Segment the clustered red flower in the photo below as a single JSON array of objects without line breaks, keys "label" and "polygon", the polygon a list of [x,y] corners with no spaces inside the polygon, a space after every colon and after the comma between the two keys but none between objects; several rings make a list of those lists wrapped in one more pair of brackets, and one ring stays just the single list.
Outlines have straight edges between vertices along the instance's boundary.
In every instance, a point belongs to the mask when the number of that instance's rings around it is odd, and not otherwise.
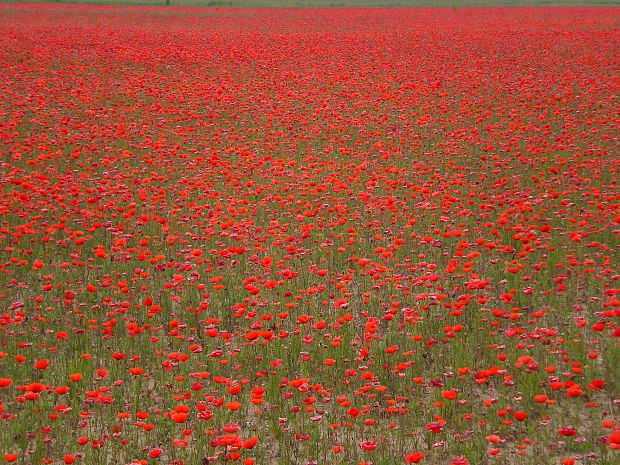
[{"label": "clustered red flower", "polygon": [[99,464],[106,457],[133,464],[271,463],[277,458],[308,463],[377,463],[387,457],[399,463],[473,464],[535,461],[565,464],[616,459],[620,445],[620,423],[610,404],[618,384],[614,357],[620,338],[620,275],[617,258],[620,215],[618,140],[618,8],[369,10],[361,9],[257,10],[4,4],[0,4],[0,166],[0,454],[5,463]]}]

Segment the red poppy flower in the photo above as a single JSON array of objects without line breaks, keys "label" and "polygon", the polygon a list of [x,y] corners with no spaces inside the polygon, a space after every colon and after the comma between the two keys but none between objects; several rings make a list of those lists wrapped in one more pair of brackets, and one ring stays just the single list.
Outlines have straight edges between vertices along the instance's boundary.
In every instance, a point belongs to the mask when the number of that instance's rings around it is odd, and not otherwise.
[{"label": "red poppy flower", "polygon": [[39,370],[46,370],[49,366],[49,361],[45,359],[43,359],[35,362],[34,367]]},{"label": "red poppy flower", "polygon": [[377,446],[377,442],[375,441],[364,441],[360,443],[360,448],[365,451],[371,451],[375,450]]},{"label": "red poppy flower", "polygon": [[420,463],[425,456],[418,451],[414,452],[414,453],[406,455],[405,460],[406,463],[413,463],[415,464]]}]

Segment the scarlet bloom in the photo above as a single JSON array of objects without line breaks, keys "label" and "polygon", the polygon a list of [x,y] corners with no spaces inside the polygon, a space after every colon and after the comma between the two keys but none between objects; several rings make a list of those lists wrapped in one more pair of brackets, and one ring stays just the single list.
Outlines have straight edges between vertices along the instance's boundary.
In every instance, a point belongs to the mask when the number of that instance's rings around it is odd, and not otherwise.
[{"label": "scarlet bloom", "polygon": [[161,456],[162,452],[161,448],[154,448],[149,451],[148,456],[151,458],[157,458]]},{"label": "scarlet bloom", "polygon": [[235,395],[239,394],[241,392],[242,388],[243,387],[239,384],[234,384],[236,385],[233,385],[227,389],[230,394]]},{"label": "scarlet bloom", "polygon": [[228,423],[230,424],[226,424],[222,429],[225,433],[234,433],[238,431],[239,431],[240,427],[237,423]]},{"label": "scarlet bloom", "polygon": [[13,382],[14,381],[10,378],[0,378],[0,388],[5,388],[10,386]]},{"label": "scarlet bloom", "polygon": [[63,458],[64,463],[69,465],[74,463],[76,459],[76,457],[72,454],[66,454]]},{"label": "scarlet bloom", "polygon": [[238,410],[241,406],[241,403],[237,402],[229,402],[227,406],[228,409],[234,411]]},{"label": "scarlet bloom", "polygon": [[238,435],[232,434],[227,434],[219,437],[216,441],[216,445],[222,447],[242,447],[243,443],[241,439]]},{"label": "scarlet bloom", "polygon": [[576,435],[576,431],[574,428],[570,427],[563,427],[565,426],[561,427],[558,433],[558,434],[569,437],[574,436]]},{"label": "scarlet bloom", "polygon": [[486,439],[493,443],[497,443],[502,442],[502,440],[500,436],[493,434],[494,435],[490,435],[486,436]]},{"label": "scarlet bloom", "polygon": [[544,403],[547,401],[548,397],[548,396],[544,394],[541,394],[534,396],[534,398],[537,403]]},{"label": "scarlet bloom", "polygon": [[376,441],[364,441],[360,443],[360,448],[365,451],[372,451],[376,449],[377,443]]},{"label": "scarlet bloom", "polygon": [[40,383],[32,383],[27,386],[26,387],[26,388],[28,391],[37,393],[42,392],[46,389],[46,386],[44,384]]},{"label": "scarlet bloom", "polygon": [[580,385],[577,384],[570,386],[567,391],[566,394],[567,397],[577,397],[585,394],[585,393],[582,389],[581,391]]},{"label": "scarlet bloom", "polygon": [[608,444],[619,445],[620,445],[620,430],[612,433],[608,436],[607,441]]},{"label": "scarlet bloom", "polygon": [[417,464],[426,456],[417,451],[415,453],[409,454],[405,457],[405,462],[408,463],[412,463]]},{"label": "scarlet bloom", "polygon": [[34,365],[35,368],[40,370],[44,370],[48,368],[49,365],[49,361],[45,359],[41,359],[43,360],[36,361]]},{"label": "scarlet bloom", "polygon": [[252,437],[243,442],[243,448],[247,449],[251,449],[255,447],[258,443],[259,441],[258,437]]},{"label": "scarlet bloom", "polygon": [[445,399],[450,400],[454,400],[458,396],[458,392],[455,390],[444,390],[446,391],[442,391],[442,394]]},{"label": "scarlet bloom", "polygon": [[2,455],[5,461],[10,463],[15,461],[19,458],[18,454],[12,453],[7,453]]},{"label": "scarlet bloom", "polygon": [[186,421],[188,416],[188,414],[184,412],[173,412],[171,416],[172,420],[177,423],[182,423]]},{"label": "scarlet bloom", "polygon": [[431,422],[426,425],[426,429],[431,432],[436,433],[438,433],[442,431],[444,425],[440,422]]},{"label": "scarlet bloom", "polygon": [[606,383],[603,379],[594,379],[588,386],[588,388],[592,390],[599,391],[603,388],[605,387]]}]

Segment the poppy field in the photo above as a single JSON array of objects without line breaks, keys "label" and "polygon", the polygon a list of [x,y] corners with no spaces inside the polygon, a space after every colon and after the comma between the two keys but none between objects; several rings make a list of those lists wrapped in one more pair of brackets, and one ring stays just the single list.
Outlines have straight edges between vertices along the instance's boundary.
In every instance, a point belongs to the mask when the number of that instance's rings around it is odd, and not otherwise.
[{"label": "poppy field", "polygon": [[0,4],[0,462],[20,464],[320,465],[369,464],[485,465],[500,464],[609,465],[620,462],[620,245],[618,8],[332,9],[212,9]]}]

